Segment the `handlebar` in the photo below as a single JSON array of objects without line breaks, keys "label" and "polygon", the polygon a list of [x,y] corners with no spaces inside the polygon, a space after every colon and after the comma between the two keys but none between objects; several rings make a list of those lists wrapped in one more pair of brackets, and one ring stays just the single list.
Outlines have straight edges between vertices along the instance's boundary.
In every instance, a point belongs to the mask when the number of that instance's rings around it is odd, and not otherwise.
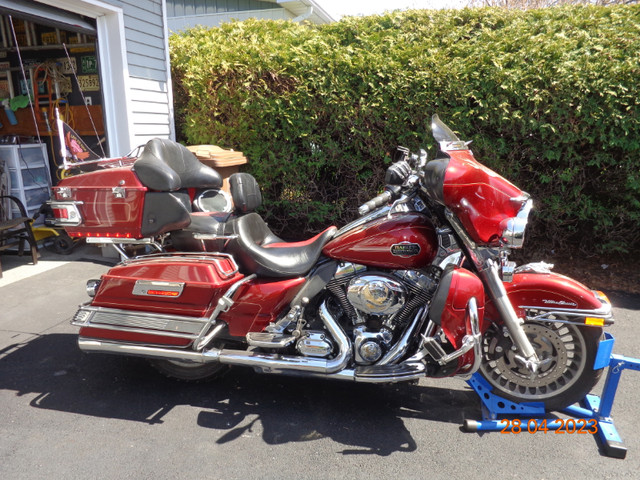
[{"label": "handlebar", "polygon": [[394,186],[390,188],[388,186],[385,191],[362,205],[358,208],[358,212],[360,216],[364,215],[372,211],[377,208],[382,206],[395,199],[398,198],[401,188]]}]

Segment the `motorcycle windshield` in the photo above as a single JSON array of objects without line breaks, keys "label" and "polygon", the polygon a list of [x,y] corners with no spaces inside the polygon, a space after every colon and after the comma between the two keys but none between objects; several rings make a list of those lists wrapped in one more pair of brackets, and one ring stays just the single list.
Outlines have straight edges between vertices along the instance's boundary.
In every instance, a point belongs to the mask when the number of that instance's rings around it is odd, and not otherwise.
[{"label": "motorcycle windshield", "polygon": [[439,143],[446,142],[459,142],[460,140],[450,128],[440,120],[439,116],[436,113],[432,118],[431,126],[434,139]]}]

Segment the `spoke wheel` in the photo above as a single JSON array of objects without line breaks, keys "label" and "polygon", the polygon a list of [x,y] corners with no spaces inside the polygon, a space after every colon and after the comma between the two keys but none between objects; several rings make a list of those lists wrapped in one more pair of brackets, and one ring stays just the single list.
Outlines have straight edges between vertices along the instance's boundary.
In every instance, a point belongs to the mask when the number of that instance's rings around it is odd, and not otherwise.
[{"label": "spoke wheel", "polygon": [[581,400],[596,384],[602,372],[592,368],[602,332],[602,328],[584,327],[551,320],[543,322],[531,322],[523,324],[523,329],[532,344],[541,363],[537,372],[531,373],[517,357],[517,353],[509,336],[502,335],[502,330],[496,327],[489,330],[483,338],[483,362],[480,368],[481,373],[493,387],[493,393],[516,402],[543,402],[548,410],[559,410]]}]

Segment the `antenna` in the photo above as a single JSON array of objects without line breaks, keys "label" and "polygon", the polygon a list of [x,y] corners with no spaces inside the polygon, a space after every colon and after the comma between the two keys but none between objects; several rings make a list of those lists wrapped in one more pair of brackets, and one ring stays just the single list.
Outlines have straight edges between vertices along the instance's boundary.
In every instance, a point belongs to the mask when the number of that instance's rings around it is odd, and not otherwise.
[{"label": "antenna", "polygon": [[68,60],[72,72],[80,93],[84,104],[88,114],[90,120],[103,157],[106,157],[106,154],[102,145],[102,143],[97,131],[93,118],[87,104],[85,96],[77,76],[76,71],[70,57],[67,47],[65,43],[63,43],[64,50]]}]

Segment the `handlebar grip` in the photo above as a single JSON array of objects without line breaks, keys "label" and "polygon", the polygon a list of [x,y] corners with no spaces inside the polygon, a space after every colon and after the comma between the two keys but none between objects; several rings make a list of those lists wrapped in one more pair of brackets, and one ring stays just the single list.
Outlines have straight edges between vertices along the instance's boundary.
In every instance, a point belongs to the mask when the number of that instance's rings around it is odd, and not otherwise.
[{"label": "handlebar grip", "polygon": [[361,216],[366,214],[379,207],[389,202],[393,197],[393,193],[387,189],[386,191],[365,203],[358,208],[358,212]]}]

